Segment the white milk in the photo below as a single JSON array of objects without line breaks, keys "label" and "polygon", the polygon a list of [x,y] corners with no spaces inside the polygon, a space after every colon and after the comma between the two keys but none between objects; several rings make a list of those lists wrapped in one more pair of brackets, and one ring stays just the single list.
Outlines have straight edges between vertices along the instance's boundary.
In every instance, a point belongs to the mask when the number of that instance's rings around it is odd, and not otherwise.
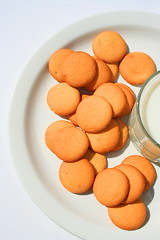
[{"label": "white milk", "polygon": [[145,89],[142,94],[140,102],[140,115],[144,126],[149,134],[156,142],[160,144],[160,79],[155,79],[154,81],[150,81],[145,88]]}]

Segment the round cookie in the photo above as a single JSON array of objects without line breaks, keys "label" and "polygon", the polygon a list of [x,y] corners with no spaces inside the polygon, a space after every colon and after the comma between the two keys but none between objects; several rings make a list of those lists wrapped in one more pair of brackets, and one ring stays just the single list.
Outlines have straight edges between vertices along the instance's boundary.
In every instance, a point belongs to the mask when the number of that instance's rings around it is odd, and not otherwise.
[{"label": "round cookie", "polygon": [[106,169],[105,169],[98,174],[95,179],[93,186],[93,191],[95,196],[98,201],[99,202],[104,205],[109,207],[119,205],[126,197],[128,193],[129,189],[129,183],[128,179],[124,173],[116,169],[110,168]]},{"label": "round cookie", "polygon": [[145,222],[147,213],[146,212],[146,207],[143,201],[139,199],[138,200],[132,203],[128,204],[120,204],[119,206],[113,207],[108,208],[108,214],[112,222],[118,227],[125,230],[135,230],[141,227],[144,223]]},{"label": "round cookie", "polygon": [[84,94],[82,94],[81,96],[81,100],[83,100],[88,97],[92,95]]},{"label": "round cookie", "polygon": [[123,91],[114,83],[104,83],[98,87],[94,93],[94,95],[98,96],[102,96],[103,97],[111,104],[113,111],[113,117],[118,117],[123,111],[125,107],[127,102],[126,97]]},{"label": "round cookie", "polygon": [[122,37],[117,32],[111,31],[104,31],[97,35],[93,41],[92,46],[93,51],[96,56],[102,60],[108,63],[116,63],[122,60],[122,59],[126,54],[128,50],[128,49],[127,45]]},{"label": "round cookie", "polygon": [[135,98],[134,91],[133,93],[132,89],[129,89],[129,87],[122,83],[115,83],[117,86],[121,88],[124,93],[126,97],[127,103],[124,109],[124,110],[120,115],[120,117],[123,117],[129,114],[131,111],[134,105],[136,99]]},{"label": "round cookie", "polygon": [[60,82],[64,82],[64,76],[62,72],[62,67],[64,62],[67,57],[71,55],[74,51],[70,49],[60,49],[56,51],[51,55],[51,56],[48,63],[48,69],[50,73],[56,80]]},{"label": "round cookie", "polygon": [[[68,118],[74,125],[78,126],[76,114],[76,112],[75,112],[72,114],[68,115]],[[81,96],[81,101],[90,96],[91,95],[83,94]]]},{"label": "round cookie", "polygon": [[130,165],[125,164],[121,164],[115,167],[115,169],[117,169],[123,172],[127,177],[128,178],[130,187],[129,192],[127,196],[123,201],[123,205],[124,203],[126,204],[131,203],[135,201],[140,197],[144,190],[145,184],[145,179],[142,173],[136,168]]},{"label": "round cookie", "polygon": [[113,82],[117,79],[119,71],[118,63],[113,63],[111,64],[107,63],[107,64],[110,69],[112,74],[112,78],[111,78],[110,82]]},{"label": "round cookie", "polygon": [[115,119],[118,123],[120,131],[120,137],[119,141],[117,145],[113,151],[116,151],[122,148],[126,143],[128,139],[128,127],[123,120],[122,120],[118,118],[116,119]]},{"label": "round cookie", "polygon": [[120,133],[119,126],[116,120],[112,119],[110,123],[105,129],[98,133],[86,133],[89,139],[90,144],[90,148],[95,152],[100,153],[105,153],[113,151],[113,150],[117,145],[119,141],[120,137]]},{"label": "round cookie", "polygon": [[130,52],[132,53],[128,53],[121,62],[119,66],[119,69],[120,73],[125,80],[129,83],[135,85],[140,85],[144,83],[147,79],[148,78],[156,71],[156,67],[154,62],[150,56],[145,53],[141,52]]},{"label": "round cookie", "polygon": [[123,87],[127,88],[134,97],[135,98],[136,98],[135,94],[131,88],[125,84],[121,83],[118,83],[120,88],[120,86]]},{"label": "round cookie", "polygon": [[67,121],[63,120],[59,120],[55,122],[54,122],[48,126],[48,127],[45,132],[45,142],[48,148],[53,152],[54,152],[54,144],[53,144],[56,133],[61,129],[68,126],[74,126],[73,124]]},{"label": "round cookie", "polygon": [[70,86],[75,87],[83,87],[88,84],[96,77],[97,71],[97,65],[94,59],[88,54],[84,52],[80,51],[76,52],[75,52],[68,57],[65,61],[63,65],[63,73],[65,77],[65,80]]},{"label": "round cookie", "polygon": [[155,169],[151,163],[150,161],[145,158],[141,156],[137,155],[133,155],[129,156],[122,161],[122,164],[127,164],[131,165],[135,167],[144,175],[145,179],[145,187],[144,191],[146,191],[152,186],[154,182],[156,177],[156,173]]},{"label": "round cookie", "polygon": [[67,190],[73,193],[83,193],[85,192],[91,188],[93,184],[95,176],[95,172],[93,167],[89,161],[85,159],[82,159],[75,162],[69,163],[63,162],[60,167],[59,172],[59,177],[62,184]]},{"label": "round cookie", "polygon": [[84,158],[90,161],[90,162],[93,166],[95,170],[96,174],[98,174],[98,173],[106,168],[107,168],[107,160],[105,155],[103,154],[96,153],[89,149],[88,150],[86,154],[85,154],[83,158]]},{"label": "round cookie", "polygon": [[87,135],[80,129],[74,126],[72,127],[66,127],[59,130],[55,135],[55,136],[53,144],[54,152],[57,156],[59,158],[64,161],[69,162],[77,161],[78,160],[82,158],[87,151],[89,146],[89,141]]},{"label": "round cookie", "polygon": [[58,83],[58,84],[54,86],[48,91],[47,100],[48,105],[51,110],[57,114],[63,116],[63,115],[67,115],[75,112],[80,101],[80,94],[78,90],[72,87],[66,83]]},{"label": "round cookie", "polygon": [[75,113],[68,115],[68,119],[76,126],[78,126],[77,120],[76,111]]},{"label": "round cookie", "polygon": [[78,125],[79,126],[85,131],[93,133],[99,132],[107,127],[107,126],[110,122],[112,117],[112,108],[109,102],[104,99],[103,97],[97,96],[90,96],[81,101],[77,108],[76,112],[76,116]]},{"label": "round cookie", "polygon": [[98,88],[97,87],[104,83],[109,82],[111,81],[112,77],[112,73],[110,69],[103,61],[99,59],[95,59],[95,60],[97,64],[97,73],[96,77],[92,80],[92,82],[85,86],[86,89],[90,91],[94,91]]}]

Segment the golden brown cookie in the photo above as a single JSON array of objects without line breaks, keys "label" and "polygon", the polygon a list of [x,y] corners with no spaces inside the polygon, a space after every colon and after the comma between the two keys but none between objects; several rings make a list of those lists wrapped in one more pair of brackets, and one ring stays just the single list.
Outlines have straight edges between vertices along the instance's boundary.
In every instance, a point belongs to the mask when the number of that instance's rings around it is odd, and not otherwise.
[{"label": "golden brown cookie", "polygon": [[69,163],[63,162],[60,167],[59,172],[59,177],[62,184],[67,190],[73,193],[83,193],[90,189],[92,187],[94,180],[95,176],[95,172],[93,167],[91,163],[87,160],[86,159],[82,159],[75,162]]},{"label": "golden brown cookie", "polygon": [[144,175],[145,179],[146,182],[144,191],[146,191],[152,186],[154,182],[156,177],[156,173],[155,169],[151,163],[150,161],[145,158],[141,156],[137,155],[133,155],[129,156],[122,161],[122,164],[127,164],[131,165],[135,167]]},{"label": "golden brown cookie", "polygon": [[68,115],[68,119],[76,126],[78,126],[76,114],[76,111],[75,113]]},{"label": "golden brown cookie", "polygon": [[112,31],[104,31],[97,35],[93,41],[92,46],[93,51],[96,56],[102,60],[103,60],[108,63],[116,63],[122,60],[122,59],[126,54],[128,50],[127,44],[125,42],[121,35],[116,32]]},{"label": "golden brown cookie", "polygon": [[53,144],[55,136],[58,131],[64,127],[70,126],[74,126],[73,124],[67,121],[63,120],[59,120],[55,122],[54,122],[48,126],[48,127],[45,132],[45,142],[48,148],[53,152],[54,152],[54,146]]},{"label": "golden brown cookie", "polygon": [[129,114],[131,111],[134,105],[136,99],[135,96],[134,91],[133,93],[132,89],[129,89],[129,87],[122,83],[115,83],[117,86],[121,88],[124,93],[126,97],[127,103],[124,109],[124,110],[120,115],[120,117],[123,117]]},{"label": "golden brown cookie", "polygon": [[71,55],[74,51],[73,51],[70,49],[60,49],[56,51],[51,55],[51,56],[48,63],[48,67],[49,71],[53,78],[54,77],[57,81],[61,82],[64,82],[64,76],[62,72],[62,66],[66,58]]},{"label": "golden brown cookie", "polygon": [[48,93],[47,98],[47,102],[50,109],[54,112],[59,115],[67,115],[75,112],[80,101],[80,94],[78,90],[72,87],[66,83],[59,83],[51,88]]},{"label": "golden brown cookie", "polygon": [[144,223],[146,219],[146,207],[143,201],[139,199],[139,200],[129,204],[120,204],[119,206],[113,207],[109,207],[108,210],[108,214],[112,222],[118,227],[125,230],[135,230],[141,227]]},{"label": "golden brown cookie", "polygon": [[97,65],[94,59],[87,53],[80,51],[76,52],[75,52],[68,57],[67,58],[64,63],[63,66],[63,73],[65,77],[65,80],[70,86],[75,87],[83,87],[88,84],[96,77],[97,71]]},{"label": "golden brown cookie", "polygon": [[113,63],[111,64],[107,63],[107,64],[111,71],[112,75],[112,77],[110,81],[113,82],[117,79],[119,71],[118,63]]},{"label": "golden brown cookie", "polygon": [[81,96],[81,100],[83,100],[88,97],[92,95],[84,94],[82,94]]},{"label": "golden brown cookie", "polygon": [[118,118],[114,119],[117,121],[119,126],[120,132],[120,137],[119,141],[117,145],[113,151],[116,151],[120,149],[125,146],[126,143],[128,139],[128,127],[122,119]]},{"label": "golden brown cookie", "polygon": [[90,162],[93,166],[95,170],[96,174],[98,174],[98,173],[106,168],[107,168],[107,160],[105,155],[103,154],[96,153],[89,149],[88,150],[86,154],[85,154],[83,158],[84,158],[90,161]]},{"label": "golden brown cookie", "polygon": [[112,108],[109,102],[104,99],[103,97],[97,96],[90,96],[81,101],[77,108],[76,112],[76,116],[78,125],[79,126],[85,131],[93,133],[99,132],[107,127],[107,126],[110,122],[112,117]]},{"label": "golden brown cookie", "polygon": [[145,53],[141,52],[131,52],[127,54],[121,62],[119,66],[119,69],[120,73],[125,80],[129,83],[135,85],[140,85],[144,83],[156,70],[156,67],[154,62],[150,56]]},{"label": "golden brown cookie", "polygon": [[78,160],[82,158],[87,151],[89,146],[89,141],[87,135],[80,129],[74,126],[72,127],[66,127],[59,130],[55,135],[54,141],[53,144],[54,152],[57,156],[59,158],[64,161],[69,162],[77,161]]},{"label": "golden brown cookie", "polygon": [[119,205],[126,197],[129,191],[129,183],[128,179],[124,173],[123,172],[116,169],[110,168],[106,169],[105,169],[98,174],[95,179],[93,186],[93,191],[95,196],[98,201],[99,202],[104,205],[109,207]]},{"label": "golden brown cookie", "polygon": [[97,87],[104,83],[110,82],[111,81],[113,76],[112,77],[112,73],[110,69],[107,65],[107,64],[103,62],[103,61],[99,59],[95,59],[95,60],[97,64],[97,74],[93,81],[85,86],[85,87],[87,90],[94,91],[98,88]]},{"label": "golden brown cookie", "polygon": [[125,164],[121,164],[115,167],[115,169],[117,169],[123,172],[127,177],[129,181],[130,189],[129,187],[129,192],[127,196],[123,201],[123,205],[124,203],[126,204],[131,203],[135,201],[140,197],[144,190],[145,186],[145,179],[142,173],[136,168],[130,165]]},{"label": "golden brown cookie", "polygon": [[125,107],[127,102],[126,97],[123,91],[114,83],[104,83],[98,87],[94,93],[94,95],[103,97],[111,104],[113,111],[113,117],[119,117],[119,116],[123,111]]},{"label": "golden brown cookie", "polygon": [[[75,125],[78,126],[76,114],[76,112],[75,112],[72,114],[68,115],[68,119]],[[91,95],[83,94],[81,96],[81,101],[86,98],[90,96]]]},{"label": "golden brown cookie", "polygon": [[120,137],[120,131],[118,123],[116,120],[112,119],[110,123],[105,129],[98,133],[86,133],[89,139],[90,144],[90,148],[95,152],[100,153],[105,153],[113,151],[113,150],[117,145],[119,141]]}]

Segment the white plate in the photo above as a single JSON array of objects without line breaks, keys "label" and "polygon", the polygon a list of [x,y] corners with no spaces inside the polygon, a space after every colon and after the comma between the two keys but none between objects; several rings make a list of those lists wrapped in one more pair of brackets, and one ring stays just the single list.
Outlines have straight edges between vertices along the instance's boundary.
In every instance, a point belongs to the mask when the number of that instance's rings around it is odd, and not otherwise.
[{"label": "white plate", "polygon": [[[132,240],[149,239],[153,238],[158,240],[160,232],[160,183],[159,176],[153,188],[143,196],[148,208],[148,218],[146,224],[138,230],[134,231],[125,231],[118,228],[112,224],[107,214],[107,208],[101,205],[97,202],[92,194],[75,195],[69,192],[63,188],[58,179],[58,169],[61,161],[52,154],[46,147],[44,141],[44,134],[45,130],[50,123],[60,118],[50,111],[46,103],[46,96],[47,92],[56,82],[49,74],[47,70],[47,62],[51,54],[56,50],[60,48],[70,48],[74,50],[82,50],[92,54],[91,43],[94,36],[101,31],[109,29],[119,32],[125,39],[131,51],[143,51],[149,54],[155,61],[159,70],[160,66],[160,15],[137,12],[113,12],[94,16],[76,23],[66,28],[54,36],[41,47],[32,58],[24,70],[18,83],[12,103],[10,114],[10,124],[9,128],[10,136],[10,144],[16,170],[26,190],[33,200],[45,214],[58,224],[70,232],[84,239],[110,239],[114,240],[119,239],[128,239]],[[126,157],[131,154],[138,154],[130,142],[127,148],[123,153],[109,154],[108,158],[109,168],[118,164]],[[160,168],[156,166],[157,173],[160,174]],[[139,88],[132,88],[137,92]],[[119,81],[123,81],[120,76]]]}]

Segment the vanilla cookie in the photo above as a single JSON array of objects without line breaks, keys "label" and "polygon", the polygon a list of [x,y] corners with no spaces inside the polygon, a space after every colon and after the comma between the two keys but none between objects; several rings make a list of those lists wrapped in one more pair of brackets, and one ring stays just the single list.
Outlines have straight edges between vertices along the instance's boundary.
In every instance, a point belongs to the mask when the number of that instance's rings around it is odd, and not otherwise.
[{"label": "vanilla cookie", "polygon": [[103,97],[111,104],[113,111],[113,117],[118,117],[124,110],[127,103],[126,97],[123,91],[114,83],[104,83],[98,87],[94,93],[94,95]]},{"label": "vanilla cookie", "polygon": [[72,87],[66,83],[59,83],[51,88],[48,93],[47,98],[47,102],[50,109],[57,114],[63,116],[63,115],[67,115],[75,112],[80,101],[80,94],[78,90]]},{"label": "vanilla cookie", "polygon": [[56,51],[51,55],[51,56],[48,63],[48,69],[50,73],[56,80],[60,82],[64,82],[64,76],[62,71],[62,67],[64,62],[67,57],[71,55],[74,51],[70,49],[60,49]]},{"label": "vanilla cookie", "polygon": [[59,177],[62,184],[67,190],[73,193],[83,193],[90,189],[92,187],[94,180],[95,176],[95,172],[93,167],[91,163],[87,160],[86,159],[82,159],[75,162],[69,163],[63,162],[60,167],[59,172]]},{"label": "vanilla cookie", "polygon": [[126,43],[119,33],[112,31],[104,31],[97,35],[93,41],[92,46],[93,51],[96,56],[102,60],[103,60],[108,63],[116,63],[122,60],[122,59],[126,54],[128,50],[127,44]]},{"label": "vanilla cookie", "polygon": [[93,166],[95,170],[96,174],[98,174],[98,173],[106,168],[107,168],[107,160],[105,155],[103,154],[96,153],[89,149],[88,150],[86,154],[85,154],[83,158],[84,158],[90,161],[90,162]]},{"label": "vanilla cookie", "polygon": [[80,129],[74,126],[72,127],[66,127],[59,130],[55,135],[53,145],[54,152],[57,156],[59,158],[64,161],[69,162],[77,161],[78,160],[82,158],[87,151],[89,146],[89,141],[87,135]]},{"label": "vanilla cookie", "polygon": [[102,84],[105,83],[112,81],[112,73],[110,69],[106,63],[99,59],[95,59],[95,60],[97,64],[97,74],[93,81],[85,86],[85,87],[87,90],[94,91]]},{"label": "vanilla cookie", "polygon": [[141,227],[144,223],[146,219],[147,214],[146,209],[146,207],[143,201],[139,199],[134,202],[129,204],[120,204],[119,206],[113,207],[109,207],[108,210],[108,214],[112,222],[118,227],[125,230],[135,230]]},{"label": "vanilla cookie", "polygon": [[45,142],[48,148],[53,152],[54,152],[54,139],[57,132],[61,129],[68,126],[74,126],[73,124],[67,121],[63,120],[59,120],[54,122],[48,126],[45,132]]},{"label": "vanilla cookie", "polygon": [[94,59],[87,53],[80,51],[76,52],[75,52],[68,57],[66,59],[63,65],[63,73],[65,77],[64,79],[70,86],[75,87],[83,87],[90,83],[96,77],[97,71],[97,65]]},{"label": "vanilla cookie", "polygon": [[152,163],[148,160],[145,158],[141,156],[137,155],[133,155],[126,157],[122,162],[122,164],[129,164],[135,167],[144,175],[145,179],[145,187],[144,191],[146,191],[152,186],[155,181],[156,177],[156,172],[154,167]]},{"label": "vanilla cookie", "polygon": [[77,108],[76,112],[76,116],[78,125],[79,126],[85,131],[93,133],[99,132],[107,127],[107,126],[110,122],[112,117],[112,108],[109,102],[104,99],[104,98],[99,96],[93,95],[94,96],[90,96],[81,101]]},{"label": "vanilla cookie", "polygon": [[86,133],[89,139],[90,144],[90,148],[95,152],[100,153],[105,153],[113,151],[113,150],[117,145],[119,141],[120,137],[120,131],[118,123],[116,120],[112,119],[110,123],[105,129],[100,132],[96,133]]},{"label": "vanilla cookie", "polygon": [[131,203],[137,200],[142,194],[144,190],[145,186],[145,178],[141,172],[136,168],[130,165],[125,164],[121,164],[115,167],[114,168],[119,170],[123,172],[127,177],[129,181],[130,189],[129,187],[129,192],[127,196],[123,201],[123,203]]},{"label": "vanilla cookie", "polygon": [[98,201],[99,202],[104,205],[109,207],[119,205],[126,197],[129,191],[129,183],[128,179],[125,174],[121,171],[116,169],[110,168],[106,169],[105,169],[99,173],[96,177],[95,182],[94,180],[93,191],[95,196]]},{"label": "vanilla cookie", "polygon": [[129,83],[135,85],[140,85],[144,83],[154,72],[155,74],[156,68],[155,63],[151,57],[145,53],[141,52],[131,52],[127,54],[121,62],[119,66],[119,69],[120,73],[124,79],[125,80]]}]

